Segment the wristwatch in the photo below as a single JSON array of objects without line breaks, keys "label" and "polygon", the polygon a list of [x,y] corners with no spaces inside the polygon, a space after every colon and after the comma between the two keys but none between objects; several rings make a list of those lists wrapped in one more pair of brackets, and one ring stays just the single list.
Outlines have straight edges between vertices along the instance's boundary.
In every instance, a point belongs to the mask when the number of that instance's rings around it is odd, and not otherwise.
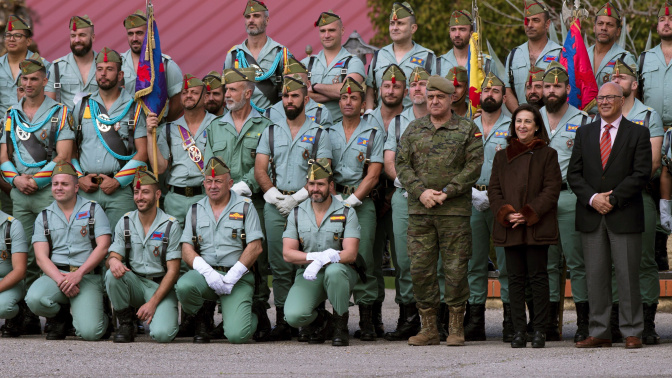
[{"label": "wristwatch", "polygon": [[443,193],[447,194],[448,188],[448,186],[447,186],[443,188],[442,191]]}]

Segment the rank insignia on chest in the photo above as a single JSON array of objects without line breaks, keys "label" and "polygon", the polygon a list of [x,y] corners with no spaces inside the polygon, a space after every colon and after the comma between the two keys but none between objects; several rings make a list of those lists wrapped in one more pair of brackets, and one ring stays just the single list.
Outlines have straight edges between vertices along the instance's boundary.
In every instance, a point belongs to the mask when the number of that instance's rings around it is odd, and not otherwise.
[{"label": "rank insignia on chest", "polygon": [[418,57],[411,57],[410,62],[411,63],[422,66],[424,65],[424,59],[422,59]]},{"label": "rank insignia on chest", "polygon": [[345,60],[342,60],[340,61],[333,66],[333,68],[339,68],[344,67],[345,63]]},{"label": "rank insignia on chest", "polygon": [[543,61],[546,63],[549,63],[557,60],[557,57],[552,55],[546,55],[543,57]]},{"label": "rank insignia on chest", "polygon": [[310,154],[309,154],[308,150],[304,150],[303,155],[302,153],[302,157],[305,159],[303,160],[307,160],[308,159]]},{"label": "rank insignia on chest", "polygon": [[571,149],[573,147],[574,141],[573,139],[568,139],[566,143],[567,147]]},{"label": "rank insignia on chest", "polygon": [[359,137],[357,141],[357,145],[362,145],[366,146],[368,143],[368,139],[367,139],[360,137]]},{"label": "rank insignia on chest", "polygon": [[310,116],[308,117],[312,120],[311,121],[315,122],[316,117],[314,116]]},{"label": "rank insignia on chest", "polygon": [[242,214],[237,212],[234,212],[229,214],[229,219],[232,220],[241,220],[243,219],[243,215]]},{"label": "rank insignia on chest", "polygon": [[359,154],[357,158],[359,162],[360,162],[364,161],[365,157],[363,152],[359,152]]},{"label": "rank insignia on chest", "polygon": [[494,135],[494,137],[499,138],[506,138],[508,135],[508,131],[496,131]]},{"label": "rank insignia on chest", "polygon": [[153,255],[156,257],[158,257],[160,253],[159,248],[159,246],[155,246],[153,251]]},{"label": "rank insignia on chest", "polygon": [[[301,142],[303,142],[313,144],[314,144],[314,136],[308,135],[304,135],[303,137],[302,135]],[[313,116],[310,117],[314,122],[315,118],[314,116]]]},{"label": "rank insignia on chest", "polygon": [[203,243],[203,239],[201,235],[199,235],[198,238],[199,243],[203,244],[201,243]]},{"label": "rank insignia on chest", "polygon": [[0,258],[2,258],[2,260],[7,260],[9,257],[9,252],[8,254],[7,250],[3,250],[0,254]]},{"label": "rank insignia on chest", "polygon": [[632,120],[632,122],[638,125],[643,126],[644,124],[644,120]]},{"label": "rank insignia on chest", "polygon": [[612,60],[608,62],[605,67],[614,67],[616,63],[616,61],[614,60]]},{"label": "rank insignia on chest", "polygon": [[483,134],[480,132],[476,132],[474,135],[475,138],[482,138]]},{"label": "rank insignia on chest", "polygon": [[165,233],[161,232],[156,231],[158,232],[153,232],[150,237],[150,240],[162,240],[164,236],[164,234]]},{"label": "rank insignia on chest", "polygon": [[85,237],[87,234],[87,225],[83,225],[80,231],[80,235],[81,233],[82,237]]},{"label": "rank insignia on chest", "polygon": [[76,214],[76,219],[78,220],[82,219],[86,219],[90,217],[90,215],[89,210],[85,210],[87,211],[83,211]]},{"label": "rank insignia on chest", "polygon": [[576,131],[580,126],[581,125],[573,124],[567,124],[566,127],[566,131],[571,132],[576,132]]},{"label": "rank insignia on chest", "polygon": [[42,129],[42,131],[40,135],[40,138],[43,140],[45,140],[47,136],[46,129]]},{"label": "rank insignia on chest", "polygon": [[338,233],[334,233],[333,239],[336,241],[340,240],[339,239],[339,237]]},{"label": "rank insignia on chest", "polygon": [[340,214],[341,215],[334,215],[330,217],[330,221],[333,222],[337,222],[344,223],[346,219],[344,215]]},{"label": "rank insignia on chest", "polygon": [[605,75],[603,77],[603,83],[609,82],[610,80],[610,73],[605,73]]}]

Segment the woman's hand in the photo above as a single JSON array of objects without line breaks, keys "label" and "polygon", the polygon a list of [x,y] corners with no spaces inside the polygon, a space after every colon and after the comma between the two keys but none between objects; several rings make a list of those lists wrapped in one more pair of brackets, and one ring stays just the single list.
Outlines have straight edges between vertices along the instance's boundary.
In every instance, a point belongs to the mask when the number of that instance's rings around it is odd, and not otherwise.
[{"label": "woman's hand", "polygon": [[512,228],[516,228],[519,224],[520,225],[527,223],[524,217],[521,213],[511,213],[506,216],[506,220],[513,225]]}]

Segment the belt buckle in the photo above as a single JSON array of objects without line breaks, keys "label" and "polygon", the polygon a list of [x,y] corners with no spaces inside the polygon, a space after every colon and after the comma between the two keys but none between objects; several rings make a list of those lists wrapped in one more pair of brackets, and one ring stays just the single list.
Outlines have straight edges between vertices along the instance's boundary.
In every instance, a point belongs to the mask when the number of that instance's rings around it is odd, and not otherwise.
[{"label": "belt buckle", "polygon": [[69,266],[69,270],[72,274],[72,272],[76,272],[77,271],[79,267],[71,266]]},{"label": "belt buckle", "polygon": [[195,143],[191,138],[187,140],[185,140],[182,144],[183,150],[187,151],[189,147],[195,144]]},{"label": "belt buckle", "polygon": [[98,185],[99,185],[103,182],[103,178],[99,176],[95,176],[97,177],[92,177],[92,180]]},{"label": "belt buckle", "polygon": [[185,187],[185,196],[188,197],[192,197],[194,196],[193,189],[192,187]]}]

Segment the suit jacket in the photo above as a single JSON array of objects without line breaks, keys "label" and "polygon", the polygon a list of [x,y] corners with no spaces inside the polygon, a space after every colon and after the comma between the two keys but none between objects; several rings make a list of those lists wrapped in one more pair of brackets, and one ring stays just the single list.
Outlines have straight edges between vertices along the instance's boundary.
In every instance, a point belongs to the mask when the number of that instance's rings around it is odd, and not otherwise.
[{"label": "suit jacket", "polygon": [[578,128],[568,169],[567,182],[577,197],[575,225],[577,232],[592,232],[599,226],[602,216],[589,203],[591,197],[596,193],[601,193],[611,191],[617,202],[612,211],[604,215],[608,228],[617,233],[638,233],[644,231],[644,215],[643,202],[641,193],[650,178],[652,167],[650,137],[648,128],[640,126],[622,117],[606,167],[602,169],[600,150],[601,124],[597,121]]}]

